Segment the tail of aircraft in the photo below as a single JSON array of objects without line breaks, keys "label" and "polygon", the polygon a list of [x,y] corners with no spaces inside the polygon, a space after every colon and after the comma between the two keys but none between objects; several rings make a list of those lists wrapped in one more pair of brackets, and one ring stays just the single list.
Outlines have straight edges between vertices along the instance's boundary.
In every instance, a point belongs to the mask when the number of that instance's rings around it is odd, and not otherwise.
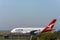
[{"label": "tail of aircraft", "polygon": [[55,23],[56,21],[56,19],[53,19],[43,30],[42,32],[52,31]]}]

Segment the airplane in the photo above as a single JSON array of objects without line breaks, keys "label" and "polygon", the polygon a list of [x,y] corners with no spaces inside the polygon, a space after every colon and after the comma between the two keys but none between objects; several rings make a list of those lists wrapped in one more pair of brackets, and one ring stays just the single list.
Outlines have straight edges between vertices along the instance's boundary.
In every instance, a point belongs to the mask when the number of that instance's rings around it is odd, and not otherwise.
[{"label": "airplane", "polygon": [[37,34],[39,34],[43,32],[46,32],[54,30],[54,28],[53,28],[57,19],[53,19],[48,25],[43,28],[15,28],[11,30],[11,33],[20,33],[24,34],[29,33],[32,35]]}]

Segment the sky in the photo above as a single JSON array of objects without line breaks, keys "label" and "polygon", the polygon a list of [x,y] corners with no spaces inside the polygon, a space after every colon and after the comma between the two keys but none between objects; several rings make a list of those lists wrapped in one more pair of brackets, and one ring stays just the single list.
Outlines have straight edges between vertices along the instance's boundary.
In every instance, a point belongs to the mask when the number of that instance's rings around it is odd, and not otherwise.
[{"label": "sky", "polygon": [[10,30],[14,28],[21,27],[44,27],[53,19],[57,19],[57,21],[54,28],[58,30],[60,29],[60,0],[0,0],[0,30]]}]

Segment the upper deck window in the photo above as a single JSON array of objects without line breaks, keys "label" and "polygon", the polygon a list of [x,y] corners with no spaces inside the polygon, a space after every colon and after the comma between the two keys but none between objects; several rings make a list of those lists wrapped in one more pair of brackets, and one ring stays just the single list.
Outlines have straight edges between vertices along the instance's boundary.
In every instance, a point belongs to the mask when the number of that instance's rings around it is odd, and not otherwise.
[{"label": "upper deck window", "polygon": [[17,29],[14,31],[23,31],[23,29]]}]

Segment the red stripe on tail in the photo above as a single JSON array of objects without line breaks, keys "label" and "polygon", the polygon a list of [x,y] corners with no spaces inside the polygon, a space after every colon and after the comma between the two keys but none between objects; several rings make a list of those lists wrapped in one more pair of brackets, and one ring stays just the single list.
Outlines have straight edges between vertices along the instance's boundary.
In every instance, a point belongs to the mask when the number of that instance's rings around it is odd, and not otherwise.
[{"label": "red stripe on tail", "polygon": [[53,29],[53,27],[56,21],[56,19],[53,19],[43,30],[42,32],[52,31]]}]

